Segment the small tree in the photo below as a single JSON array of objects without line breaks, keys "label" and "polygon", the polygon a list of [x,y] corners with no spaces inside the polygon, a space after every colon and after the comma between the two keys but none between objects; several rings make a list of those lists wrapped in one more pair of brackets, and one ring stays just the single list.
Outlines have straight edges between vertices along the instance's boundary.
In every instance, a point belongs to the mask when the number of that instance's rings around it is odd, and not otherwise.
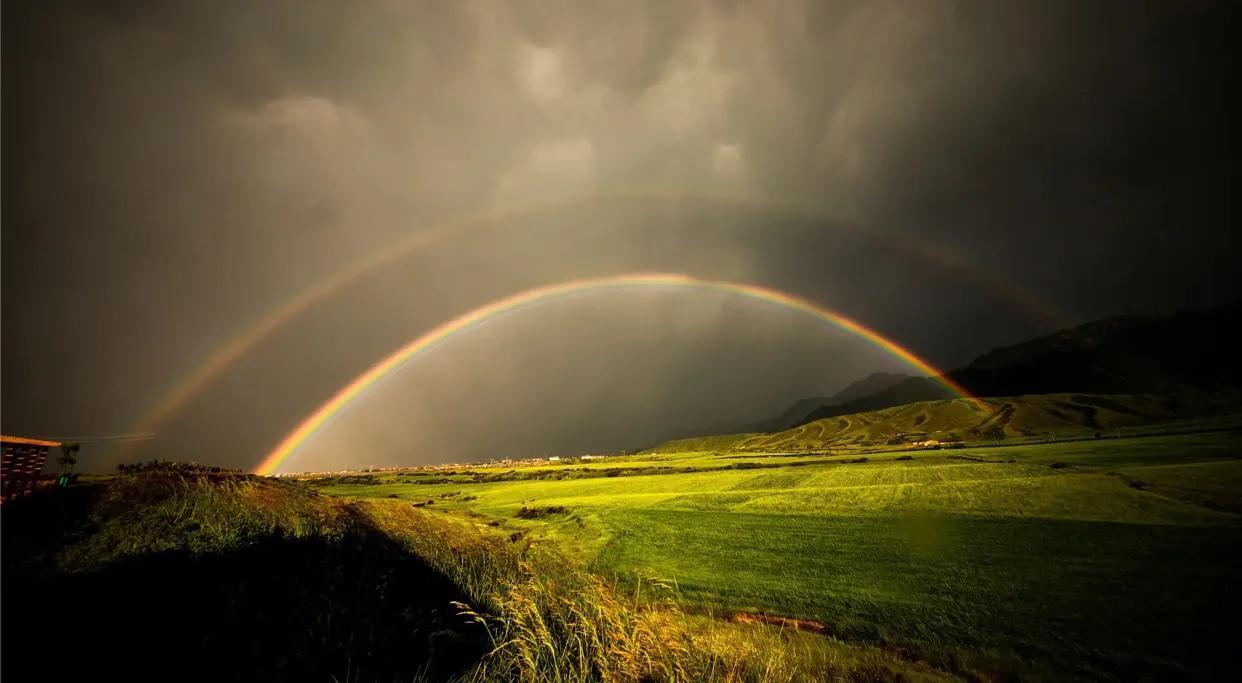
[{"label": "small tree", "polygon": [[58,458],[58,462],[62,467],[62,473],[66,475],[71,474],[73,469],[77,461],[77,455],[80,450],[80,444],[76,443],[65,443],[60,446],[60,454]]}]

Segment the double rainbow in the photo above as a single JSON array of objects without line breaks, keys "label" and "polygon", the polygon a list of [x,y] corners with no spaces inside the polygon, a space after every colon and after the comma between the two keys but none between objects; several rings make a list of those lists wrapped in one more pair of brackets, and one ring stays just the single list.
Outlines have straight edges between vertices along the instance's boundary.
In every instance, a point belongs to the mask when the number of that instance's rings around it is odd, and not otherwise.
[{"label": "double rainbow", "polygon": [[[186,407],[209,383],[224,373],[255,347],[289,322],[323,300],[368,273],[386,266],[419,250],[470,232],[498,227],[512,220],[572,207],[606,206],[613,202],[647,201],[702,202],[820,219],[825,217],[817,207],[785,202],[712,196],[696,196],[639,188],[628,190],[613,190],[609,194],[572,200],[504,207],[443,221],[408,235],[310,286],[254,321],[195,365],[190,373],[177,379],[136,421],[131,432],[155,432],[175,414]],[[1007,279],[982,269],[945,247],[904,234],[833,223],[837,227],[866,234],[911,259],[928,262],[970,284],[1001,298],[1051,328],[1066,327],[1068,319]],[[135,442],[121,442],[112,457],[119,460],[126,456],[127,445]]]},{"label": "double rainbow", "polygon": [[551,301],[600,291],[639,288],[687,288],[727,293],[772,304],[803,313],[864,340],[932,378],[960,397],[970,398],[969,392],[949,379],[939,370],[909,350],[858,322],[812,302],[789,294],[755,285],[703,279],[681,274],[655,273],[639,273],[576,280],[529,289],[486,304],[439,325],[392,352],[351,381],[306,418],[275,447],[255,469],[257,474],[270,475],[283,465],[299,448],[356,399],[411,360],[448,339],[515,311]]}]

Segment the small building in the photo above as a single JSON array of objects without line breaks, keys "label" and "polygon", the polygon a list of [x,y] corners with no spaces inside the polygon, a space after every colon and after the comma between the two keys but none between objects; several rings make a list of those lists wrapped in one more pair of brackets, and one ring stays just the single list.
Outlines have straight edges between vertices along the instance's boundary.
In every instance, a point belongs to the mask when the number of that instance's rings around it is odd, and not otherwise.
[{"label": "small building", "polygon": [[59,442],[2,435],[0,441],[3,450],[0,459],[0,502],[27,495],[33,491],[36,482],[42,473],[49,449],[61,446]]}]

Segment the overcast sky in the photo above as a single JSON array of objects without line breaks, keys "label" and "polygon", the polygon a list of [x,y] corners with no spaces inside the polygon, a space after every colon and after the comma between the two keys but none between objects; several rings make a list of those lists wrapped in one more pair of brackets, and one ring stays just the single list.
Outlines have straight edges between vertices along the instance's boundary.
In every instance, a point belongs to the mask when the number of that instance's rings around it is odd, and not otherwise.
[{"label": "overcast sky", "polygon": [[[945,368],[1062,325],[1121,312],[1211,305],[1236,299],[1239,244],[1233,222],[1232,63],[1225,50],[1237,11],[1211,2],[795,2],[396,2],[391,0],[256,2],[13,2],[3,6],[3,430],[27,436],[110,435],[139,429],[140,417],[237,333],[340,270],[451,220],[465,226],[349,281],[261,340],[123,458],[162,457],[250,467],[318,404],[389,351],[448,318],[515,291],[569,279],[638,271],[666,271],[759,284],[796,294],[856,318]],[[511,316],[427,353],[353,406],[302,452],[294,469],[632,448],[677,434],[747,423],[878,370],[903,370],[901,363],[849,336],[762,303],[700,292],[655,290],[592,295]],[[87,469],[109,469],[121,455],[92,443],[82,453]],[[488,212],[498,218],[479,226],[466,218]]]}]

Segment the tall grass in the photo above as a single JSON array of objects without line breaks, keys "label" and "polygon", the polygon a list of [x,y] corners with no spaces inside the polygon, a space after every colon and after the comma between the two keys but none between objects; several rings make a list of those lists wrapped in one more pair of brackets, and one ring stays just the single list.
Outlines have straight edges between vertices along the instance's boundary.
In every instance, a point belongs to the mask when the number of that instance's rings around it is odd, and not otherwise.
[{"label": "tall grass", "polygon": [[494,616],[471,613],[487,626],[494,648],[472,672],[468,680],[569,681],[594,680],[688,680],[692,643],[675,610],[656,609],[625,601],[598,578],[570,571],[540,571],[526,564],[523,577],[510,580],[500,586],[493,599],[499,608]]},{"label": "tall grass", "polygon": [[238,474],[166,469],[122,474],[99,489],[88,529],[58,557],[60,566],[72,570],[85,570],[129,557],[172,550],[198,555],[244,548],[264,539],[320,538],[327,541],[352,537],[362,530],[381,532],[454,584],[467,601],[444,605],[482,625],[490,645],[481,659],[460,676],[463,683],[499,681],[755,681],[894,680],[913,670],[934,678],[938,673],[915,667],[875,648],[860,648],[774,625],[733,623],[682,611],[676,586],[652,576],[639,576],[620,586],[586,570],[552,546],[514,537],[465,517],[413,507],[408,501],[389,499],[345,500],[326,497],[296,484]]},{"label": "tall grass", "polygon": [[295,484],[241,474],[166,468],[118,475],[101,489],[87,528],[81,529],[81,542],[69,545],[60,556],[60,564],[67,569],[85,569],[128,556],[171,550],[185,550],[195,553],[217,552],[239,547],[274,534],[289,538],[320,537],[340,539],[356,522],[347,502],[326,498]]},{"label": "tall grass", "polygon": [[678,605],[676,586],[654,577],[637,577],[632,588],[624,591],[553,550],[524,541],[512,542],[494,530],[446,514],[421,510],[399,501],[373,500],[359,502],[378,525],[460,586],[473,602],[456,607],[486,628],[492,648],[463,679],[470,682],[505,681],[754,681],[901,680],[903,665],[880,651],[859,649],[818,636],[766,624],[739,624],[687,614]]}]

